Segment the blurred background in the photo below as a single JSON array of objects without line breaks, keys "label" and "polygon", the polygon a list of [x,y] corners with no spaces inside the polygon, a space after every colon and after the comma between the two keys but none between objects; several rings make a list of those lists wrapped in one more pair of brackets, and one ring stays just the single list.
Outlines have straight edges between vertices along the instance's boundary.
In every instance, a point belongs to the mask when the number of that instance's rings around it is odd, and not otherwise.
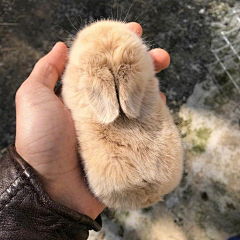
[{"label": "blurred background", "polygon": [[103,215],[103,230],[99,233],[92,232],[89,238],[93,240],[98,239],[160,240],[165,239],[221,240],[240,233],[240,80],[239,56],[240,48],[240,22],[239,15],[240,5],[238,0],[140,0],[136,1],[118,0],[107,1],[99,0],[58,0],[52,1],[40,0],[0,0],[0,143],[1,155],[9,144],[14,142],[15,130],[15,108],[14,97],[17,89],[28,76],[37,60],[47,53],[58,40],[68,42],[85,24],[101,18],[110,18],[120,20],[139,22],[143,28],[143,37],[147,45],[151,48],[159,47],[169,51],[171,58],[171,63],[168,68],[158,74],[161,90],[166,94],[168,106],[173,114],[182,136],[185,153],[185,168],[183,180],[178,188],[172,193],[164,197],[164,201],[149,208],[133,211],[114,211],[106,209]]}]

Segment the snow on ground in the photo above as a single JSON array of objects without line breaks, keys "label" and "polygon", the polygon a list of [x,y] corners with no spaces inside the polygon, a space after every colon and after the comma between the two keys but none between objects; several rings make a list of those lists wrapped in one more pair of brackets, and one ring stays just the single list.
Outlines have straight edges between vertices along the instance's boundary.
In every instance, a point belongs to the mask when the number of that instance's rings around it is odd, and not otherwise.
[{"label": "snow on ground", "polygon": [[145,240],[169,240],[174,239],[183,240],[187,239],[194,240],[224,240],[240,232],[240,176],[239,172],[240,166],[240,137],[239,116],[233,111],[234,103],[226,103],[218,107],[216,111],[208,105],[209,100],[213,101],[217,91],[215,85],[210,82],[210,79],[196,85],[193,94],[188,98],[187,103],[182,106],[178,115],[180,122],[178,126],[182,136],[185,153],[185,168],[183,180],[179,187],[172,193],[165,197],[164,201],[146,209],[125,212],[121,211],[113,211],[107,210],[103,217],[103,230],[99,233],[91,233],[89,239],[94,240],[98,239],[113,240],[123,239],[130,240],[138,239]]}]

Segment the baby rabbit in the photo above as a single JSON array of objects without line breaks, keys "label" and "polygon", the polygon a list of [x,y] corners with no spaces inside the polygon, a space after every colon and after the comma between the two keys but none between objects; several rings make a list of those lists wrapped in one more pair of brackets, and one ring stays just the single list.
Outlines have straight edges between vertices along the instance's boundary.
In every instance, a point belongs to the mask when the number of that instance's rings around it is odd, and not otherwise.
[{"label": "baby rabbit", "polygon": [[153,61],[143,41],[122,22],[106,20],[102,20],[94,23],[79,32],[70,50],[69,60],[62,81],[63,85],[62,92],[63,101],[70,110],[74,121],[79,145],[79,152],[83,161],[84,169],[90,189],[95,196],[108,207],[116,209],[135,209],[149,206],[160,200],[162,196],[173,190],[179,183],[181,179],[183,166],[182,148],[179,133],[170,114],[169,110],[161,98],[159,93],[158,80],[155,76]]}]

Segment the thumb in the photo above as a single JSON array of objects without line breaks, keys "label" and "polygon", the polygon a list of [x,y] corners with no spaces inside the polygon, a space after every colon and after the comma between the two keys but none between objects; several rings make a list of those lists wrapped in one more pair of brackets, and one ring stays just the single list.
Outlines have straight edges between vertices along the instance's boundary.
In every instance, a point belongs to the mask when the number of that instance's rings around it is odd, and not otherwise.
[{"label": "thumb", "polygon": [[68,51],[67,46],[62,42],[58,42],[49,53],[38,61],[34,67],[33,71],[32,72],[26,81],[29,82],[34,83],[39,82],[43,84],[49,88],[49,89],[53,90],[56,83],[63,72],[65,65],[67,61]]}]

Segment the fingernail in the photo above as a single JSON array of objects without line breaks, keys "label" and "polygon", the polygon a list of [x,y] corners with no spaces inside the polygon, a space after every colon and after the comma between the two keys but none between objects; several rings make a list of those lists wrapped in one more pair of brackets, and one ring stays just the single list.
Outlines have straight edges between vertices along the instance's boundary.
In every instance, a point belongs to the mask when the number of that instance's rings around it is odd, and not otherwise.
[{"label": "fingernail", "polygon": [[56,42],[52,49],[53,51],[55,49],[58,44],[59,43],[61,42],[57,42],[57,44]]}]

